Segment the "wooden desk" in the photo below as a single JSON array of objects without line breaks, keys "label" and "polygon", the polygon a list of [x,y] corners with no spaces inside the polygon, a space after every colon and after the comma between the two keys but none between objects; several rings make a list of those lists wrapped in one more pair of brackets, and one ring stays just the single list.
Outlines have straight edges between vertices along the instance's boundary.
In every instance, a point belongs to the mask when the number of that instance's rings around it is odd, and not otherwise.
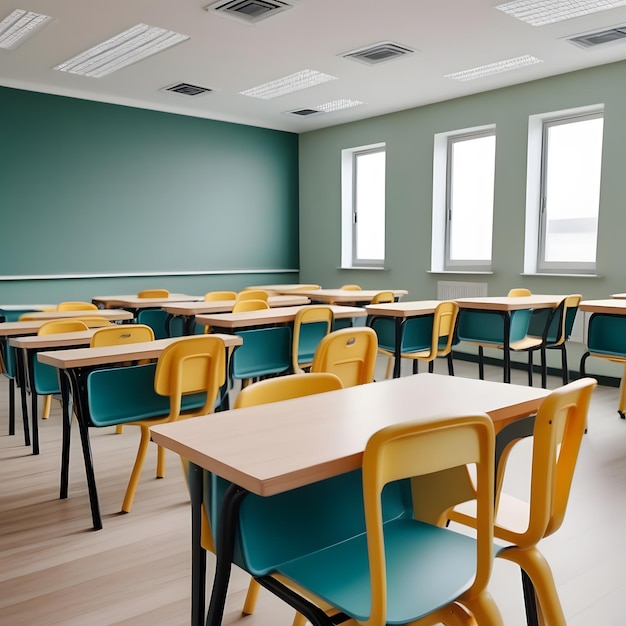
[{"label": "wooden desk", "polygon": [[295,291],[300,291],[303,289],[310,289],[313,285],[310,283],[298,283],[296,284],[277,284],[267,285],[249,286],[244,289],[244,291],[249,290],[261,290],[266,291],[270,295],[290,294]]},{"label": "wooden desk", "polygon": [[[86,317],[95,317],[104,318],[110,321],[121,321],[130,320],[134,317],[129,311],[122,309],[112,309],[98,310],[49,311],[45,311],[33,312],[28,314],[32,321],[45,322],[60,319],[66,319]],[[16,323],[27,323],[25,322],[13,322]]]},{"label": "wooden desk", "polygon": [[41,311],[53,309],[56,309],[57,305],[53,304],[41,305],[43,304],[34,304],[30,305],[24,304],[18,304],[16,305],[0,305],[0,322],[11,321],[18,321],[20,315],[24,313],[28,313],[36,311]]},{"label": "wooden desk", "polygon": [[612,294],[611,297],[617,299],[626,299],[626,293],[615,293],[617,294]]},{"label": "wooden desk", "polygon": [[[20,381],[28,382],[31,398],[31,422],[33,455],[39,454],[38,410],[38,396],[35,392],[35,381],[34,362],[37,352],[44,350],[65,348],[79,346],[89,346],[92,336],[99,328],[95,328],[85,331],[45,335],[40,336],[36,335],[17,336],[9,339],[9,346],[16,350],[17,360],[17,365]],[[23,415],[26,420],[28,411],[26,399],[27,385],[21,383],[22,409]]]},{"label": "wooden desk", "polygon": [[[504,382],[510,382],[510,371],[511,367],[510,354],[510,342],[511,320],[512,315],[515,311],[527,309],[539,309],[548,308],[555,309],[566,296],[560,295],[533,295],[518,297],[480,297],[459,299],[455,300],[460,307],[458,329],[462,328],[464,311],[498,317],[503,324],[502,340],[498,339],[503,347],[504,363]],[[465,337],[459,333],[459,338],[480,343],[480,337],[475,338]],[[492,342],[495,348],[497,342]]]},{"label": "wooden desk", "polygon": [[92,298],[92,303],[97,305],[100,308],[127,308],[135,311],[142,308],[159,308],[168,303],[181,302],[190,302],[203,300],[204,296],[198,296],[175,293],[170,293],[169,297],[161,298],[140,298],[135,294],[126,295],[98,296]]},{"label": "wooden desk", "polygon": [[623,294],[617,294],[611,297],[614,299],[584,300],[579,303],[579,310],[594,313],[603,313],[613,315],[626,315],[626,294],[624,294],[624,299],[617,297]]},{"label": "wooden desk", "polygon": [[[181,338],[168,338],[148,342],[92,348],[79,348],[40,352],[36,355],[39,361],[57,368],[67,376],[60,376],[63,402],[63,422],[64,426],[61,485],[61,498],[67,497],[69,458],[69,431],[71,423],[71,417],[69,409],[69,381],[79,427],[91,508],[93,527],[97,530],[103,528],[99,505],[88,431],[90,424],[86,382],[89,372],[96,368],[125,362],[159,358],[163,349]],[[227,356],[230,349],[242,344],[241,337],[230,335],[217,335],[224,340]]]},{"label": "wooden desk", "polygon": [[414,301],[369,305],[365,307],[368,317],[367,325],[371,325],[376,318],[390,318],[395,322],[394,353],[394,366],[393,377],[396,378],[400,377],[403,327],[407,319],[414,317],[433,315],[436,308],[440,301],[434,300],[428,300],[424,301]]},{"label": "wooden desk", "polygon": [[[196,322],[229,332],[233,332],[239,329],[268,325],[293,323],[296,313],[303,307],[297,306],[281,307],[236,313],[210,314],[196,316]],[[365,309],[358,307],[331,305],[334,317],[341,319],[367,316]]]},{"label": "wooden desk", "polygon": [[364,303],[370,303],[373,297],[382,291],[392,291],[396,300],[408,294],[408,290],[396,289],[361,290],[327,289],[307,290],[298,290],[299,295],[305,296],[316,302],[341,304]]},{"label": "wooden desk", "polygon": [[[204,552],[200,545],[200,524],[202,504],[202,469],[212,472],[237,485],[224,503],[223,514],[231,512],[232,518],[221,517],[220,528],[236,528],[238,504],[248,491],[261,496],[273,495],[360,468],[366,442],[377,431],[391,424],[417,419],[436,420],[437,416],[462,415],[485,412],[490,415],[498,432],[506,432],[503,427],[536,412],[547,390],[493,382],[429,374],[394,379],[297,399],[216,414],[209,419],[201,417],[155,427],[151,430],[154,442],[190,459],[191,465],[192,523],[192,624],[204,624]],[[208,622],[212,626],[220,625],[232,560],[232,533],[219,532],[216,545],[218,557]]]},{"label": "wooden desk", "polygon": [[[224,313],[231,312],[236,300],[222,300],[216,301],[186,303],[174,303],[160,307],[172,317],[180,317],[184,318],[184,335],[192,335],[195,323],[195,317],[200,314]],[[305,305],[310,302],[308,297],[293,294],[295,295],[274,295],[268,297],[268,303],[271,308]]]}]

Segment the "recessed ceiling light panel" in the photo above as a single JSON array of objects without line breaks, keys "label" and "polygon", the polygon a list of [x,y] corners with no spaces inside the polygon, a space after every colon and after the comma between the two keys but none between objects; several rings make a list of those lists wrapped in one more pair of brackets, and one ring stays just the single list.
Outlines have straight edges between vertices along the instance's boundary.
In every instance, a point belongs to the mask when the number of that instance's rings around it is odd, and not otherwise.
[{"label": "recessed ceiling light panel", "polygon": [[514,0],[509,2],[495,6],[495,8],[522,21],[534,26],[541,26],[611,9],[626,6],[626,0]]},{"label": "recessed ceiling light panel", "polygon": [[530,65],[542,62],[542,60],[530,55],[525,55],[501,61],[482,66],[445,75],[444,77],[460,81],[465,81],[483,78],[492,75],[521,68]]},{"label": "recessed ceiling light panel", "polygon": [[329,113],[350,108],[351,108],[365,104],[364,102],[360,101],[353,100],[347,99],[340,99],[318,105],[315,108],[324,112]]},{"label": "recessed ceiling light panel", "polygon": [[175,45],[189,39],[189,36],[173,32],[162,28],[139,24],[69,59],[53,68],[60,71],[97,78],[104,76]]},{"label": "recessed ceiling light panel", "polygon": [[53,18],[46,15],[36,13],[29,11],[18,9],[11,13],[0,22],[0,48],[9,50],[13,50],[23,43],[47,24]]},{"label": "recessed ceiling light panel", "polygon": [[312,87],[332,80],[336,80],[337,77],[329,75],[313,70],[306,69],[261,85],[239,92],[242,95],[263,99],[270,99]]}]

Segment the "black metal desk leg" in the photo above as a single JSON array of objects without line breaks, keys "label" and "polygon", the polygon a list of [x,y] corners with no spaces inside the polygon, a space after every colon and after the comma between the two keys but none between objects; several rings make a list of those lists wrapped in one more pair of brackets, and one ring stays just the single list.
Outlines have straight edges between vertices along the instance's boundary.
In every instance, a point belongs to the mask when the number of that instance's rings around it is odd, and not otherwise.
[{"label": "black metal desk leg", "polygon": [[503,343],[504,361],[504,370],[503,377],[505,383],[510,383],[511,371],[510,337],[510,328],[511,324],[510,315],[507,313],[503,313],[504,331]]},{"label": "black metal desk leg", "polygon": [[29,420],[28,421],[27,393],[25,375],[25,370],[23,352],[22,350],[15,350],[16,362],[16,380],[20,389],[21,405],[23,421],[24,435],[24,441],[26,446],[30,446],[31,442]]},{"label": "black metal desk leg", "polygon": [[62,442],[61,474],[60,485],[60,499],[66,499],[68,496],[69,474],[70,443],[72,414],[70,398],[69,381],[65,372],[59,371],[62,403],[63,437]]},{"label": "black metal desk leg", "polygon": [[401,375],[401,346],[402,342],[403,322],[402,318],[395,318],[395,350],[394,363],[393,378],[399,378]]},{"label": "black metal desk leg", "polygon": [[32,350],[24,350],[24,357],[22,361],[23,364],[25,377],[27,376],[29,381],[31,398],[31,418],[33,455],[38,455],[40,451],[39,446],[38,417],[38,398],[35,389],[35,376],[33,362],[34,362],[35,354]]},{"label": "black metal desk leg", "polygon": [[191,622],[192,626],[203,626],[205,613],[206,595],[206,553],[201,544],[201,533],[202,523],[201,519],[203,502],[203,470],[195,464],[189,463],[188,478],[191,502],[192,528],[191,538],[192,542],[191,548],[192,552],[192,589],[191,593],[192,611],[192,617]]},{"label": "black metal desk leg", "polygon": [[237,522],[240,504],[248,492],[237,485],[231,484],[228,488],[223,499],[219,517],[219,521],[216,545],[216,568],[206,626],[221,626],[226,597],[230,576],[233,557]]}]

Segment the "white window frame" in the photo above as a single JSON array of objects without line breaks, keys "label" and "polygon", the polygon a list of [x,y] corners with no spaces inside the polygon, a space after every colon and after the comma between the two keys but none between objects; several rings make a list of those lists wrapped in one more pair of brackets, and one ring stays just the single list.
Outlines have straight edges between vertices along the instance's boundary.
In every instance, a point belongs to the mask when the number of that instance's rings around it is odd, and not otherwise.
[{"label": "white window frame", "polygon": [[486,263],[480,263],[474,260],[458,260],[452,261],[449,256],[449,207],[451,172],[450,154],[452,142],[487,136],[495,136],[496,132],[495,124],[480,126],[435,134],[434,139],[433,170],[433,197],[432,230],[431,272],[472,273],[492,273],[492,256]]},{"label": "white window frame", "polygon": [[547,262],[543,260],[544,235],[545,229],[543,209],[544,197],[544,173],[546,154],[544,148],[546,126],[558,123],[564,124],[579,121],[583,119],[604,116],[604,104],[597,104],[588,106],[529,116],[527,168],[526,207],[524,274],[561,275],[595,275],[597,262],[572,262],[565,263]]},{"label": "white window frame", "polygon": [[[341,150],[342,219],[341,268],[384,269],[385,259],[366,259],[358,258],[356,254],[357,246],[356,184],[356,178],[357,172],[356,161],[360,155],[378,152],[386,152],[386,145],[384,142]],[[384,204],[382,210],[384,215],[386,208]]]}]

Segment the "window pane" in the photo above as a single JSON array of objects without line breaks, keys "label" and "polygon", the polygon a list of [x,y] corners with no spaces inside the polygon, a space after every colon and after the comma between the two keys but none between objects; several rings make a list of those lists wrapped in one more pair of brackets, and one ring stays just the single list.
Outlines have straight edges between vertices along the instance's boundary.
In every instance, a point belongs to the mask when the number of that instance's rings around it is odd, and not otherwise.
[{"label": "window pane", "polygon": [[385,151],[378,152],[357,154],[355,160],[355,176],[356,246],[356,259],[384,260],[385,222]]},{"label": "window pane", "polygon": [[491,259],[495,160],[495,135],[453,141],[451,145],[450,161],[449,210],[449,261],[478,261],[489,263]]},{"label": "window pane", "polygon": [[544,261],[548,263],[594,263],[596,259],[597,233],[599,206],[603,118],[596,118],[562,124],[547,126],[547,151],[545,189],[545,219]]}]

